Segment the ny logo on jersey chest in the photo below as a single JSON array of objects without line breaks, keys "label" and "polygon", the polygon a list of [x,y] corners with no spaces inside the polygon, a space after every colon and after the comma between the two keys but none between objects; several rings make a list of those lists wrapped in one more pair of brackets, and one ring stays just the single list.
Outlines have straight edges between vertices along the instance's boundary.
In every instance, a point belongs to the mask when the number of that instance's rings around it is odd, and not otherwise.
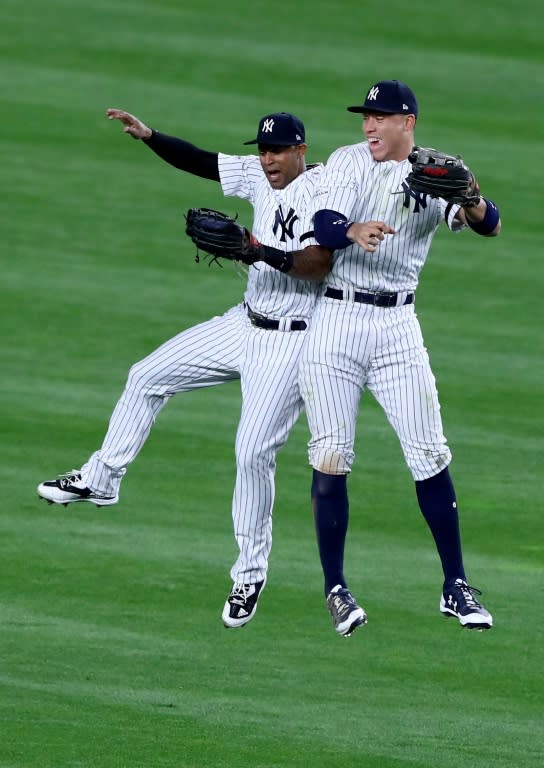
[{"label": "ny logo on jersey chest", "polygon": [[415,200],[414,213],[418,213],[420,211],[420,207],[424,209],[427,207],[427,198],[426,194],[413,191],[410,189],[405,180],[402,183],[403,194],[404,193],[403,207],[410,209],[410,199]]},{"label": "ny logo on jersey chest", "polygon": [[[276,211],[272,229],[275,236],[282,242],[286,242],[287,238],[293,240],[295,236],[293,230],[294,223],[299,219],[293,208],[290,208],[286,216],[284,216],[281,205]],[[281,235],[277,235],[279,230],[281,230]]]}]

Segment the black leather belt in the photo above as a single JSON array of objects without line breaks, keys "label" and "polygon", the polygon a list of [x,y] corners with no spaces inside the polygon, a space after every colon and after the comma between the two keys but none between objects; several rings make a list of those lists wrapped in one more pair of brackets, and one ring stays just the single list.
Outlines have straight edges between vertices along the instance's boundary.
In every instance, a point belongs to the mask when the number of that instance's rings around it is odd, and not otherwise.
[{"label": "black leather belt", "polygon": [[[278,320],[274,320],[253,312],[250,307],[246,305],[246,309],[249,320],[255,326],[262,329],[271,330],[280,330],[280,325],[284,325]],[[302,320],[287,320],[283,329],[287,331],[302,331],[307,329],[307,323]]]},{"label": "black leather belt", "polygon": [[[374,305],[380,307],[394,307],[398,306],[399,293],[388,293],[382,292],[370,293],[355,291],[353,298],[355,302]],[[324,295],[327,297],[342,300],[344,297],[344,291],[333,288],[327,288]],[[414,294],[410,292],[400,306],[412,304],[414,300]]]}]

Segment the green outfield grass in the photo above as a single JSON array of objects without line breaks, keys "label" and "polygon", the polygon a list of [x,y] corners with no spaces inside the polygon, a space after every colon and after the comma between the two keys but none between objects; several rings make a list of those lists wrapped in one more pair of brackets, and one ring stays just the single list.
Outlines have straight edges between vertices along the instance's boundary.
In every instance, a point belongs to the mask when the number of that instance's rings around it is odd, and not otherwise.
[{"label": "green outfield grass", "polygon": [[[5,768],[538,768],[544,763],[542,426],[544,289],[541,207],[544,10],[536,1],[439,4],[393,0],[386,6],[340,3],[144,0],[20,2],[4,0],[2,7],[2,230],[0,512],[0,767]],[[274,544],[269,579],[255,620],[242,631],[226,632],[219,621],[235,550],[229,513],[234,473],[233,441],[241,401],[237,384],[175,398],[161,414],[148,442],[125,478],[120,505],[112,508],[46,506],[34,493],[38,482],[81,464],[100,443],[130,365],[183,328],[225,310],[241,298],[245,282],[235,271],[196,264],[181,219],[186,208],[206,204],[252,220],[248,204],[222,197],[218,185],[175,172],[104,117],[107,106],[126,108],[154,126],[213,150],[244,152],[262,114],[282,110],[295,112],[306,122],[310,161],[324,160],[336,146],[359,140],[359,120],[344,109],[383,77],[397,77],[411,84],[422,103],[417,142],[462,154],[481,179],[482,190],[502,207],[503,233],[498,240],[438,233],[418,291],[417,307],[440,390],[445,426],[453,452],[468,574],[496,619],[492,633],[469,633],[438,615],[441,572],[395,437],[372,398],[362,398],[355,470],[350,478],[351,516],[346,568],[352,589],[368,611],[370,624],[347,641],[336,636],[324,605],[310,506],[304,416],[279,457]]]}]

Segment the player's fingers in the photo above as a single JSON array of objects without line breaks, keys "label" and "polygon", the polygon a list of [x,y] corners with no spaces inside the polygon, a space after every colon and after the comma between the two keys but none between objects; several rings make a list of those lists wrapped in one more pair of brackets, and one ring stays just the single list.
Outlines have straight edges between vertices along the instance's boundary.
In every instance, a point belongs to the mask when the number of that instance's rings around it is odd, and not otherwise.
[{"label": "player's fingers", "polygon": [[386,223],[381,221],[371,223],[375,226],[379,233],[388,234],[394,234],[395,230]]},{"label": "player's fingers", "polygon": [[368,234],[366,237],[359,240],[359,244],[362,246],[365,251],[370,252],[374,252],[380,243],[380,241],[378,237],[372,234]]},{"label": "player's fingers", "polygon": [[122,110],[114,109],[108,109],[106,114],[107,114],[108,119],[119,119],[124,125],[129,126],[136,126],[139,122],[136,117]]},{"label": "player's fingers", "polygon": [[106,111],[106,116],[110,119],[119,119],[126,114],[124,111],[114,108],[108,108]]}]

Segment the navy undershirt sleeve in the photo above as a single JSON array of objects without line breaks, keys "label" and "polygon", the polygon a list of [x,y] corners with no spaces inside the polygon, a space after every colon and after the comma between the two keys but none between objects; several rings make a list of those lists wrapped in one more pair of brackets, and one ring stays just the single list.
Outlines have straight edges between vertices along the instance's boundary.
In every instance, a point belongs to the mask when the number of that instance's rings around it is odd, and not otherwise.
[{"label": "navy undershirt sleeve", "polygon": [[145,139],[144,143],[166,162],[181,170],[197,176],[219,182],[220,178],[218,163],[218,153],[203,150],[182,139],[154,131],[149,139]]}]

